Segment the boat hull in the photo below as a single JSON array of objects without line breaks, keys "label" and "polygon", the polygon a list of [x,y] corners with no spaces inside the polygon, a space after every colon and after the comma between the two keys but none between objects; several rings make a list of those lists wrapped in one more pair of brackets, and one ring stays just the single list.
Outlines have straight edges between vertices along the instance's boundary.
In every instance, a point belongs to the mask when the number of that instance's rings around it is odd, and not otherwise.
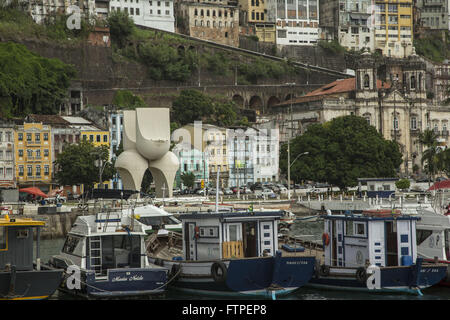
[{"label": "boat hull", "polygon": [[[421,295],[421,290],[432,286],[439,283],[446,274],[446,266],[442,265],[423,265],[418,268],[415,265],[407,267],[379,267],[380,276],[378,285],[373,285],[374,278],[370,279],[360,280],[354,277],[332,274],[331,272],[328,276],[317,275],[305,286],[309,287],[340,290],[357,291],[361,291],[373,293],[405,293]],[[419,276],[416,275],[419,271]]]},{"label": "boat hull", "polygon": [[[62,280],[63,270],[54,269],[56,270],[38,270],[16,271],[14,276],[9,272],[4,271],[0,272],[0,299],[16,300],[37,299],[45,299],[52,295],[56,291]],[[11,286],[13,286],[13,290],[11,290]]]},{"label": "boat hull", "polygon": [[166,291],[167,277],[167,269],[163,268],[128,268],[126,269],[108,269],[106,276],[98,277],[91,271],[81,271],[81,282],[79,287],[74,287],[73,281],[71,287],[67,284],[72,279],[66,278],[59,289],[66,293],[86,298],[113,298],[147,296],[160,294]]},{"label": "boat hull", "polygon": [[[176,279],[172,279],[170,285],[177,289],[200,294],[227,296],[237,296],[241,295],[273,298],[290,293],[305,285],[312,277],[314,271],[315,257],[262,257],[260,258],[255,258],[224,260],[220,261],[226,268],[226,278],[218,280],[214,278],[211,270],[214,263],[218,263],[218,261],[185,261],[159,260],[164,266],[171,269],[175,266],[179,266],[180,270]],[[156,260],[150,257],[150,261]]]}]

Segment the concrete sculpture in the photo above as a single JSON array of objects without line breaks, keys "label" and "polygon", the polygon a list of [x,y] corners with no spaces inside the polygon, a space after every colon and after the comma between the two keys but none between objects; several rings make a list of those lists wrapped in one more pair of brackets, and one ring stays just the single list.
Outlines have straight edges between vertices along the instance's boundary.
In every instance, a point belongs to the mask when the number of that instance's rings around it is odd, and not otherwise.
[{"label": "concrete sculpture", "polygon": [[169,150],[170,146],[170,121],[168,108],[138,108],[134,111],[124,111],[123,122],[123,146],[124,150],[117,159],[115,165],[123,181],[123,188],[129,190],[140,190],[143,177],[147,167],[152,174],[155,184],[157,197],[172,197],[172,189],[176,173],[179,167],[179,162],[177,157]]}]

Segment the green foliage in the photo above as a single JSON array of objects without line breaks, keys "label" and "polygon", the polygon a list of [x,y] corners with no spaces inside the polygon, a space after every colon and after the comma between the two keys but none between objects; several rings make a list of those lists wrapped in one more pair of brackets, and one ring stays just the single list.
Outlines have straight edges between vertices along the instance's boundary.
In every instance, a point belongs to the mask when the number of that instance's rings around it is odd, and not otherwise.
[{"label": "green foliage", "polygon": [[181,176],[181,178],[183,185],[189,188],[193,188],[194,186],[195,180],[196,178],[194,173],[192,172],[184,172]]},{"label": "green foliage", "polygon": [[[450,58],[448,41],[443,41],[441,32],[436,32],[432,34],[427,34],[427,36],[422,38],[414,38],[414,44],[417,54],[421,55],[435,62],[439,62],[440,64],[444,60]],[[445,39],[448,40],[448,30],[445,33]]]},{"label": "green foliage", "polygon": [[[99,154],[101,154],[102,161],[108,161],[109,152],[107,146],[96,147],[89,141],[84,140],[77,144],[66,144],[63,152],[58,154],[55,163],[58,169],[55,175],[56,179],[60,185],[66,185],[83,184],[89,188],[93,187],[94,183],[99,182],[99,169],[97,160],[99,159]],[[115,171],[111,163],[108,162],[106,165],[102,175],[102,180],[105,181],[111,179]]]},{"label": "green foliage", "polygon": [[[354,116],[343,116],[326,123],[311,125],[306,133],[291,140],[291,159],[295,159],[300,153],[309,152],[307,155],[303,155],[292,164],[291,171],[291,177],[294,181],[311,180],[318,182],[328,182],[343,189],[357,185],[357,178],[366,177],[390,177],[396,175],[396,169],[400,166],[402,159],[398,144],[392,141],[388,141],[362,118]],[[280,159],[280,167],[283,172],[287,172],[287,145],[282,145]]]},{"label": "green foliage", "polygon": [[341,54],[346,52],[346,49],[342,46],[340,44],[337,40],[328,41],[322,40],[321,39],[318,43],[318,45],[324,49],[326,51],[333,54]]},{"label": "green foliage", "polygon": [[216,75],[220,75],[224,76],[230,74],[230,61],[226,56],[224,53],[220,52],[213,54],[208,54],[204,53],[202,56],[206,63],[207,70],[211,72]]},{"label": "green foliage", "polygon": [[289,65],[285,62],[277,62],[266,60],[259,57],[254,59],[253,63],[240,63],[238,67],[239,74],[249,83],[253,84],[257,84],[258,80],[267,79],[279,79],[283,76],[287,74],[291,74],[295,72],[294,68]]},{"label": "green foliage", "polygon": [[404,189],[408,189],[410,186],[410,180],[408,179],[401,179],[397,181],[396,180],[395,184],[397,188],[398,189],[402,190]]},{"label": "green foliage", "polygon": [[165,43],[159,43],[146,42],[138,46],[138,55],[137,59],[142,63],[147,66],[150,78],[157,80],[164,80],[185,81],[190,77],[192,72],[196,69],[194,55],[196,54],[189,51],[181,55],[180,55],[176,49]]},{"label": "green foliage", "polygon": [[140,96],[134,95],[131,91],[127,90],[118,90],[115,94],[112,102],[113,104],[114,105],[120,109],[130,109],[134,110],[136,108],[141,108],[146,107],[146,105],[144,101]]},{"label": "green foliage", "polygon": [[180,126],[192,123],[197,120],[201,120],[205,123],[215,124],[221,126],[226,126],[234,124],[237,118],[237,107],[232,101],[220,101],[220,99],[214,99],[196,90],[188,89],[190,90],[182,90],[180,94],[173,103],[171,119]]},{"label": "green foliage", "polygon": [[110,30],[111,39],[119,48],[123,48],[127,44],[129,37],[133,34],[135,26],[133,21],[131,17],[126,12],[122,11],[112,11],[107,18],[107,22],[109,26]]},{"label": "green foliage", "polygon": [[59,110],[59,106],[64,102],[71,79],[75,76],[75,69],[70,65],[65,64],[57,59],[50,59],[44,58],[30,51],[23,45],[10,42],[0,43],[0,104],[2,116],[24,116],[31,113],[48,114],[56,114]]}]

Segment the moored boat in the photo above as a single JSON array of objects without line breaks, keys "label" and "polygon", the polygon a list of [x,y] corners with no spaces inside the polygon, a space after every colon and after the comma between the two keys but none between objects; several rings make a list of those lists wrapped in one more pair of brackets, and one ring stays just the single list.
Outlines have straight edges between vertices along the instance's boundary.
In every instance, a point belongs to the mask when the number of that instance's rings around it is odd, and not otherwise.
[{"label": "moored boat", "polygon": [[146,257],[144,239],[146,234],[140,223],[136,221],[130,216],[123,216],[119,213],[100,213],[95,215],[83,216],[78,217],[68,235],[60,254],[53,256],[49,262],[50,267],[64,268],[66,272],[65,278],[59,290],[67,293],[86,298],[97,298],[140,297],[163,293],[166,289],[168,269],[151,264]]},{"label": "moored boat", "polygon": [[[279,296],[288,294],[305,285],[313,275],[315,257],[307,256],[298,250],[287,247],[279,251],[278,234],[278,224],[283,215],[280,211],[266,212],[251,211],[247,212],[220,212],[184,214],[179,217],[182,221],[182,236],[179,240],[183,249],[177,252],[173,242],[165,242],[156,235],[148,239],[148,244],[150,261],[171,269],[170,285],[177,289],[200,294],[227,296],[243,295],[264,297],[274,299]],[[161,245],[153,245],[156,241]]]},{"label": "moored boat", "polygon": [[418,252],[416,244],[416,223],[421,217],[401,214],[397,211],[387,210],[372,210],[359,214],[351,214],[328,215],[324,216],[324,232],[323,236],[324,250],[324,260],[317,266],[315,275],[307,285],[320,288],[377,292],[389,292],[408,293],[421,295],[423,289],[439,283],[446,274],[446,266],[442,264],[428,263],[418,256]]},{"label": "moored boat", "polygon": [[[41,269],[40,258],[40,228],[44,226],[45,222],[19,216],[7,214],[0,216],[0,299],[15,300],[38,299],[45,299],[51,296],[55,292],[62,280],[63,269],[59,269],[49,270]],[[36,237],[36,263],[33,262],[33,251],[34,237]]]}]

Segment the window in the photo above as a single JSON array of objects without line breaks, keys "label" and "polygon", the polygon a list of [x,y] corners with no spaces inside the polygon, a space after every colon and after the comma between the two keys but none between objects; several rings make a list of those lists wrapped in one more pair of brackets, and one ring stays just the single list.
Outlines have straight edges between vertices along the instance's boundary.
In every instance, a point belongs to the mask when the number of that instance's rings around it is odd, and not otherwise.
[{"label": "window", "polygon": [[399,124],[398,117],[394,116],[393,123],[394,130],[398,130],[399,126]]},{"label": "window", "polygon": [[36,158],[39,159],[40,159],[41,155],[41,153],[40,149],[37,149],[36,152]]},{"label": "window", "polygon": [[18,133],[18,139],[19,141],[23,141],[23,133]]},{"label": "window", "polygon": [[165,15],[170,15],[170,11],[168,10],[166,10],[165,13]]},{"label": "window", "polygon": [[353,236],[354,232],[353,227],[353,221],[349,220],[347,222],[346,220],[345,227],[345,231],[346,231],[345,235],[348,236]]},{"label": "window", "polygon": [[24,169],[23,165],[19,165],[18,169],[19,167],[19,176],[23,176],[24,174]]},{"label": "window", "polygon": [[23,149],[19,149],[18,152],[19,157],[23,157]]},{"label": "window", "polygon": [[41,176],[41,166],[40,165],[36,165],[36,176],[39,176],[37,177]]},{"label": "window", "polygon": [[32,175],[32,166],[27,166],[27,175],[31,177]]},{"label": "window", "polygon": [[431,236],[432,232],[431,230],[421,230],[417,229],[416,232],[417,241],[417,245],[418,245],[422,244],[425,240]]},{"label": "window", "polygon": [[354,222],[354,235],[359,236],[364,236],[366,235],[365,228],[365,223],[361,222]]},{"label": "window", "polygon": [[103,142],[108,142],[108,136],[107,135],[103,135]]},{"label": "window", "polygon": [[27,133],[27,141],[30,142],[32,141],[32,137],[31,133]]},{"label": "window", "polygon": [[92,143],[94,140],[93,135],[90,135],[89,138],[89,139]]},{"label": "window", "polygon": [[49,174],[49,165],[45,165],[44,168],[44,175],[48,176]]},{"label": "window", "polygon": [[[69,235],[66,240],[63,247],[62,252],[70,254],[72,254],[75,252],[75,248],[80,244],[80,239],[82,238],[78,237]],[[81,249],[83,242],[81,242],[81,246],[78,249],[80,252],[81,255]]]},{"label": "window", "polygon": [[48,141],[48,133],[44,133],[43,135],[44,141]]},{"label": "window", "polygon": [[370,75],[366,74],[364,76],[364,88],[369,88],[370,86],[370,81],[369,76]]},{"label": "window", "polygon": [[417,118],[415,117],[411,117],[410,124],[410,129],[412,130],[416,130],[417,128]]}]

